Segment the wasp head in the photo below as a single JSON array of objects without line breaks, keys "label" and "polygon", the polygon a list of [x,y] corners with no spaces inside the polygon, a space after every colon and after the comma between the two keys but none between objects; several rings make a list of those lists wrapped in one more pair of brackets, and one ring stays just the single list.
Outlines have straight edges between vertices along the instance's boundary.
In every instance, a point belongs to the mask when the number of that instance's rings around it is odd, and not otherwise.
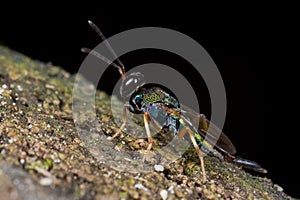
[{"label": "wasp head", "polygon": [[140,72],[134,72],[124,78],[122,81],[122,83],[120,89],[120,93],[122,97],[127,99],[131,97],[132,94],[145,84],[144,77]]}]

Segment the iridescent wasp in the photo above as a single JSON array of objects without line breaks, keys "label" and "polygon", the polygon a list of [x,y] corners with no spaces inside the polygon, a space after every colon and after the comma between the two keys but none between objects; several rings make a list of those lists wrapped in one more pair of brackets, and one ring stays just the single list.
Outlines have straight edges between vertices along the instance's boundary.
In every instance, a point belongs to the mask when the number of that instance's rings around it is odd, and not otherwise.
[{"label": "iridescent wasp", "polygon": [[[148,140],[148,146],[146,152],[147,153],[151,150],[153,141],[149,126],[150,122],[158,131],[171,132],[178,138],[183,138],[187,133],[199,157],[204,181],[207,180],[205,171],[203,155],[201,151],[231,162],[233,162],[243,167],[251,169],[265,174],[267,171],[261,167],[258,163],[235,156],[236,150],[229,138],[216,126],[208,120],[207,120],[205,116],[196,112],[179,102],[175,95],[167,88],[158,84],[145,84],[142,73],[137,72],[127,75],[125,71],[125,67],[116,55],[114,51],[98,27],[93,22],[88,21],[90,26],[95,30],[102,39],[108,49],[114,57],[116,62],[113,62],[97,52],[88,48],[82,48],[82,52],[91,54],[118,69],[122,79],[120,91],[122,97],[129,99],[123,106],[122,118],[123,122],[119,129],[110,139],[112,139],[120,135],[127,123],[127,111],[136,114],[143,114],[144,124]],[[162,123],[157,124],[158,121]]]}]

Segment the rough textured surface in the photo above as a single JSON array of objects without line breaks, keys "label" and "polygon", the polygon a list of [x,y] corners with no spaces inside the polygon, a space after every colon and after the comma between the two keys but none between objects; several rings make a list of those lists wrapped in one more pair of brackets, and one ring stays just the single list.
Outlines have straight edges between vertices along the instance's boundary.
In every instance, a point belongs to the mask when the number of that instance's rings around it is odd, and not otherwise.
[{"label": "rough textured surface", "polygon": [[[196,154],[191,147],[180,159],[165,167],[157,166],[150,173],[130,173],[117,171],[99,162],[87,149],[84,143],[79,136],[74,125],[72,113],[72,93],[74,77],[57,67],[32,60],[29,58],[0,46],[0,183],[0,190],[3,199],[140,199],[291,199],[283,193],[280,187],[273,184],[271,180],[263,177],[254,176],[231,164],[212,157],[204,157],[209,181],[203,184],[199,161]],[[106,137],[111,136],[118,128],[111,118],[111,113],[109,109],[110,97],[99,90],[96,95],[96,110],[99,122],[103,125],[100,130],[92,130],[97,134],[101,134]],[[145,149],[136,139],[125,135],[122,139],[116,138],[113,142],[116,147],[129,151]],[[154,149],[156,148],[158,141],[154,139]]]}]

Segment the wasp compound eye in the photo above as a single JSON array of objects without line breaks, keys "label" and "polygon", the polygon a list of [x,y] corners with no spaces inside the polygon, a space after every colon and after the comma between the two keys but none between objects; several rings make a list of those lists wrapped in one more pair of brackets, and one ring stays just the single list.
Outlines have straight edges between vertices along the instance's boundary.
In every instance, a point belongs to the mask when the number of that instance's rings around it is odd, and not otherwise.
[{"label": "wasp compound eye", "polygon": [[128,98],[139,88],[145,84],[144,77],[140,72],[134,72],[127,76],[126,77],[122,82],[122,84],[120,88],[120,93],[124,98]]}]

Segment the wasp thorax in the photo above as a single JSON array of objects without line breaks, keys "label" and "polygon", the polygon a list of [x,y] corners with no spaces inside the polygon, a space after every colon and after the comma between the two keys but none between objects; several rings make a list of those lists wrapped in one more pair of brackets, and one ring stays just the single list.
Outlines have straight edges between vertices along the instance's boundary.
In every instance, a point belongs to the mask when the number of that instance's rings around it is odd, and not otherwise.
[{"label": "wasp thorax", "polygon": [[126,77],[122,82],[122,84],[120,88],[120,93],[124,98],[128,98],[139,88],[145,84],[144,77],[140,72],[134,72],[127,76]]}]

